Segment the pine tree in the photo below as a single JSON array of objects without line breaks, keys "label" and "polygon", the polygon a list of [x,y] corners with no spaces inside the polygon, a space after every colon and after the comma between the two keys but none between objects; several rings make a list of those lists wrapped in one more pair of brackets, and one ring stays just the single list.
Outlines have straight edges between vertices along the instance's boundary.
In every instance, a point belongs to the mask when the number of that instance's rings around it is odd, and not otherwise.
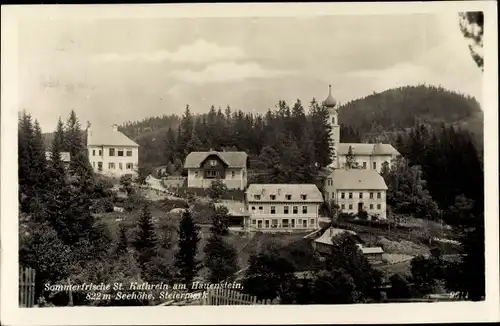
[{"label": "pine tree", "polygon": [[236,250],[226,242],[224,240],[219,234],[213,233],[208,240],[204,250],[205,253],[204,264],[209,270],[208,282],[213,283],[218,283],[226,280],[232,276],[238,270],[237,263],[238,258]]},{"label": "pine tree", "polygon": [[18,129],[18,174],[20,190],[20,194],[24,194],[25,196],[29,196],[35,184],[35,171],[33,171],[33,147],[34,131],[31,116],[25,112],[23,112],[19,120]]},{"label": "pine tree", "polygon": [[213,234],[217,235],[222,236],[226,235],[228,232],[229,222],[229,218],[230,218],[228,209],[224,206],[220,206],[216,208],[215,207],[212,217],[212,224],[210,230]]},{"label": "pine tree", "polygon": [[349,146],[348,152],[346,156],[345,167],[348,169],[355,169],[359,168],[359,165],[353,153],[353,151],[352,146]]},{"label": "pine tree", "polygon": [[172,128],[170,127],[169,127],[166,134],[165,142],[164,157],[165,161],[169,162],[173,162],[175,158],[176,144],[176,136]]},{"label": "pine tree", "polygon": [[320,168],[321,167],[325,167],[332,163],[332,154],[333,146],[331,136],[331,126],[328,120],[329,115],[328,114],[327,108],[318,104],[314,98],[310,105],[310,112],[309,117],[310,121],[310,125],[314,126],[315,130],[313,135],[313,139],[315,151],[315,156]]},{"label": "pine tree", "polygon": [[198,250],[198,243],[200,239],[198,234],[199,230],[199,227],[195,225],[193,220],[189,211],[184,211],[178,230],[179,235],[178,250],[175,255],[175,265],[178,270],[178,279],[188,286],[190,285],[200,268],[198,260],[195,258]]},{"label": "pine tree", "polygon": [[134,247],[138,255],[138,262],[140,266],[144,271],[145,265],[149,262],[154,255],[156,251],[158,243],[152,219],[152,216],[148,205],[145,205],[142,210],[139,218],[138,225],[138,231],[134,243]]},{"label": "pine tree", "polygon": [[118,230],[118,240],[116,248],[116,255],[119,256],[128,252],[128,241],[126,232],[126,228],[124,223],[121,223]]}]

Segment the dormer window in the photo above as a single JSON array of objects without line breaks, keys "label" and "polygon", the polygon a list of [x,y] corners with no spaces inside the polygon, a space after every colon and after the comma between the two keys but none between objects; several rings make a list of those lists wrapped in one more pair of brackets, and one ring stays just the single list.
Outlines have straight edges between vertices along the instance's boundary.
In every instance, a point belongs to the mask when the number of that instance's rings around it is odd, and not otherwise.
[{"label": "dormer window", "polygon": [[307,199],[307,195],[303,194],[302,193],[301,198],[302,200],[306,200]]},{"label": "dormer window", "polygon": [[254,195],[254,197],[256,200],[260,200],[261,196],[262,195]]},{"label": "dormer window", "polygon": [[276,195],[270,195],[270,199],[272,200],[276,200]]},{"label": "dormer window", "polygon": [[289,194],[287,194],[286,197],[287,200],[291,200],[292,196]]}]

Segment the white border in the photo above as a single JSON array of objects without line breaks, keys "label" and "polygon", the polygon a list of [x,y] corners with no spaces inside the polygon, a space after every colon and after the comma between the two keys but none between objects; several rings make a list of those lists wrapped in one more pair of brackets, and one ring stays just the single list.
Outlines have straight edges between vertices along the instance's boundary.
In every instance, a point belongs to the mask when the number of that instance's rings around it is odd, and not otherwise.
[{"label": "white border", "polygon": [[[495,1],[459,1],[461,2],[361,3],[214,4],[174,5],[98,5],[2,6],[1,72],[2,76],[1,93],[1,217],[1,318],[2,323],[10,325],[80,325],[103,324],[173,324],[282,324],[369,323],[403,323],[499,321],[498,216],[498,128],[498,83],[497,6]],[[424,303],[331,306],[261,306],[225,307],[177,307],[77,308],[20,309],[17,303],[18,267],[17,146],[17,22],[22,19],[71,19],[126,18],[207,17],[270,17],[332,15],[361,15],[473,11],[484,10],[485,18],[484,49],[485,57],[483,106],[484,110],[484,124],[486,224],[487,288],[486,301],[479,303]]]}]

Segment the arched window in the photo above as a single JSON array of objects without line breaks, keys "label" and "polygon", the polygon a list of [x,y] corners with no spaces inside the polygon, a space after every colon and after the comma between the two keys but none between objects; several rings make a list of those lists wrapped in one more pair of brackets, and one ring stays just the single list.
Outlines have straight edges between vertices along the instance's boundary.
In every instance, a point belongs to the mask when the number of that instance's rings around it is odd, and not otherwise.
[{"label": "arched window", "polygon": [[335,119],[336,121],[335,117],[332,117],[332,124],[335,125],[336,124]]}]

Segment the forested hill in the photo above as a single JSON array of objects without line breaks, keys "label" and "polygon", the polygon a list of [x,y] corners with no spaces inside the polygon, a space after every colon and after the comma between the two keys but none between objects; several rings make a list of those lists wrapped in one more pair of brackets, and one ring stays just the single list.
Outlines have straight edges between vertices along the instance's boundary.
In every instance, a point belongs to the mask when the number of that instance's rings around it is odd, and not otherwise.
[{"label": "forested hill", "polygon": [[341,122],[354,128],[362,135],[369,133],[377,133],[384,130],[393,131],[413,127],[417,122],[433,124],[447,123],[465,128],[482,138],[482,111],[479,104],[474,98],[453,92],[440,87],[421,85],[419,86],[407,86],[388,90],[348,102],[340,107],[339,118]]}]

